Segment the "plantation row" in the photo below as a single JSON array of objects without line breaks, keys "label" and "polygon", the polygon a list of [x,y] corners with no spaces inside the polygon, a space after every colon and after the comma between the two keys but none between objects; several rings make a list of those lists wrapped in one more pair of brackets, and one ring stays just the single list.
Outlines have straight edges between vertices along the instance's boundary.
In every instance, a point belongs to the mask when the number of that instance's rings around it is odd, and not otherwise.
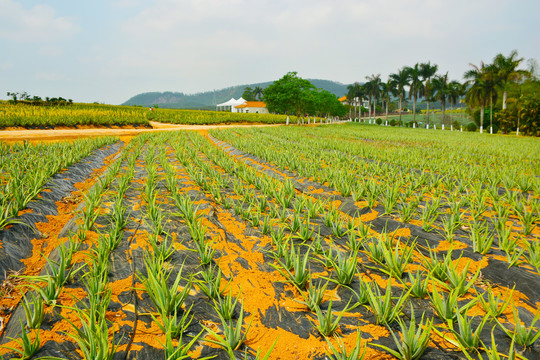
[{"label": "plantation row", "polygon": [[27,128],[44,127],[56,127],[63,126],[67,127],[86,126],[150,126],[149,121],[180,124],[195,124],[199,125],[237,123],[265,123],[270,124],[285,123],[287,117],[283,115],[239,113],[189,110],[165,109],[153,109],[138,107],[104,105],[92,104],[75,104],[68,106],[35,106],[19,104],[12,104],[5,102],[0,102],[0,124],[1,128],[12,127],[23,127]]},{"label": "plantation row", "polygon": [[[418,133],[349,125],[340,127],[243,129],[212,131],[210,137],[194,133],[168,133],[135,137],[89,192],[66,244],[49,257],[42,276],[24,278],[28,292],[6,328],[18,337],[6,346],[24,357],[52,355],[63,358],[111,359],[115,353],[138,358],[240,358],[301,359],[418,358],[502,358],[501,353],[528,358],[539,356],[534,345],[538,338],[539,277],[537,152],[516,150],[524,144],[503,143],[511,154],[488,147],[481,154],[476,147],[451,134],[436,134],[426,141],[418,138]],[[514,181],[500,169],[507,164]],[[23,321],[14,333],[17,313]],[[513,166],[513,161],[524,158],[523,166]]]},{"label": "plantation row", "polygon": [[28,143],[8,145],[0,143],[0,230],[10,224],[15,222],[14,218],[33,199],[40,193],[45,182],[53,175],[72,164],[87,156],[94,150],[118,140],[110,137],[101,138],[79,140],[69,143],[61,143],[34,145],[29,145]]}]

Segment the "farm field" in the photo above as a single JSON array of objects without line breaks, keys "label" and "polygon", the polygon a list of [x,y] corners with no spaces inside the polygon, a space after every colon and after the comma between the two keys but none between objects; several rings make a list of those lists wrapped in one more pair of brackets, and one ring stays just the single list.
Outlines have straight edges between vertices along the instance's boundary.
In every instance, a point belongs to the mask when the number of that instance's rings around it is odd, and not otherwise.
[{"label": "farm field", "polygon": [[151,111],[145,107],[117,106],[109,105],[76,103],[72,105],[60,106],[41,106],[21,104],[13,104],[0,100],[0,128],[32,128],[83,127],[150,127],[150,121],[166,123],[200,125],[240,123],[255,123],[274,124],[286,122],[286,115],[239,113],[155,108]]},{"label": "farm field", "polygon": [[0,228],[0,354],[6,358],[121,359],[360,359],[502,359],[511,354],[522,359],[540,358],[540,144],[537,139],[349,124],[339,125],[215,129],[210,131],[145,133],[124,142],[112,137],[45,145],[16,144],[0,146],[1,179]]}]

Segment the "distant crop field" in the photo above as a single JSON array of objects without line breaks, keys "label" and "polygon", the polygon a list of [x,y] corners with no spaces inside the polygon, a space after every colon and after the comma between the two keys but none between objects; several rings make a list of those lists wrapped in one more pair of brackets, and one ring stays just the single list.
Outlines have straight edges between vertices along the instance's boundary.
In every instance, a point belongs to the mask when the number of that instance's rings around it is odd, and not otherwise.
[{"label": "distant crop field", "polygon": [[[29,358],[51,356],[69,359],[101,359],[122,358],[153,359],[416,359],[495,358],[501,354],[537,360],[540,329],[540,145],[535,138],[362,125],[357,123],[340,125],[231,128],[197,132],[180,131],[142,134],[125,143],[112,138],[50,145],[3,145],[0,149],[1,180],[0,235],[0,325],[0,356]],[[38,180],[24,179],[26,168],[33,163],[29,173]]]},{"label": "distant crop field", "polygon": [[205,111],[189,110],[149,108],[92,104],[76,104],[61,106],[36,106],[19,103],[13,104],[6,102],[0,102],[0,128],[18,127],[31,128],[71,127],[90,126],[104,127],[117,126],[150,126],[150,121],[179,124],[203,125],[216,124],[247,123],[257,123],[270,124],[285,123],[287,116],[283,115]]}]

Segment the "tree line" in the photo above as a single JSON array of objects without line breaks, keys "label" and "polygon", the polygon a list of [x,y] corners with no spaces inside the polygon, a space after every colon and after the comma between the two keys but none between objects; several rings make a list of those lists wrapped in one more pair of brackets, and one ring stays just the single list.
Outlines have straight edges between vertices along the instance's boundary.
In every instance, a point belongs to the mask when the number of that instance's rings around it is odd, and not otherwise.
[{"label": "tree line", "polygon": [[[527,70],[520,68],[524,61],[514,49],[508,56],[497,54],[491,63],[469,64],[471,68],[463,74],[464,81],[449,80],[447,72],[443,74],[438,74],[438,65],[429,63],[417,63],[413,66],[404,66],[388,76],[386,81],[382,80],[380,74],[373,74],[366,77],[367,82],[361,84],[356,82],[348,86],[347,100],[353,107],[356,116],[362,117],[362,111],[368,112],[370,117],[375,114],[376,105],[380,102],[385,108],[387,118],[389,106],[396,98],[398,102],[399,120],[398,124],[402,124],[403,103],[407,99],[412,101],[412,122],[416,124],[417,102],[421,99],[427,105],[426,120],[428,126],[432,125],[430,117],[430,104],[435,101],[440,102],[443,124],[449,124],[446,114],[447,105],[454,106],[460,103],[465,103],[469,112],[482,133],[487,114],[489,117],[490,133],[499,130],[505,133],[518,130],[531,135],[540,135],[540,82],[535,73],[534,66]],[[364,100],[368,102],[368,108],[361,107]]]},{"label": "tree line", "polygon": [[30,95],[26,92],[18,93],[20,92],[7,92],[7,96],[11,98],[7,102],[14,104],[22,104],[38,106],[44,105],[47,106],[58,106],[71,105],[74,101],[71,99],[66,99],[62,97],[47,97],[44,99],[38,96],[34,96]]}]

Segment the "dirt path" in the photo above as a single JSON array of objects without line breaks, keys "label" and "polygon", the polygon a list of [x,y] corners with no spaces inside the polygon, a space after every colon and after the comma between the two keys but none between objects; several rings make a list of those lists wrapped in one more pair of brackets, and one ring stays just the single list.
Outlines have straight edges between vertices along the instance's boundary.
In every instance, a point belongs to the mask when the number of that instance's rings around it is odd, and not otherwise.
[{"label": "dirt path", "polygon": [[144,132],[151,132],[177,130],[207,130],[219,128],[234,127],[256,127],[279,126],[279,124],[249,124],[227,125],[182,125],[154,122],[150,122],[152,128],[101,128],[79,129],[62,129],[40,130],[6,130],[0,131],[0,141],[12,142],[23,141],[50,141],[74,139],[87,137],[102,136],[132,137]]}]

